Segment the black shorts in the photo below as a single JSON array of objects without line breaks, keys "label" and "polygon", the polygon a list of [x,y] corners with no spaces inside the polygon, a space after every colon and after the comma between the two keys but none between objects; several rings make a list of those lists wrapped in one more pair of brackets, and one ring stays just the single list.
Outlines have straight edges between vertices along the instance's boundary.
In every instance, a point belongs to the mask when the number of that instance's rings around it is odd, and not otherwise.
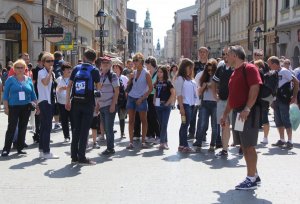
[{"label": "black shorts", "polygon": [[53,110],[53,116],[58,116],[59,114],[59,105],[60,104],[56,103],[52,106],[53,108],[52,112]]},{"label": "black shorts", "polygon": [[239,111],[233,110],[232,122],[233,136],[233,140],[235,145],[240,145],[244,147],[247,147],[256,146],[257,144],[259,130],[260,114],[260,108],[256,106],[254,106],[251,110],[247,119],[244,124],[244,127],[243,132],[237,131],[234,130],[235,120],[236,122],[237,113],[241,111]]},{"label": "black shorts", "polygon": [[94,117],[93,118],[91,125],[91,129],[99,129],[100,121],[100,116],[99,115]]}]

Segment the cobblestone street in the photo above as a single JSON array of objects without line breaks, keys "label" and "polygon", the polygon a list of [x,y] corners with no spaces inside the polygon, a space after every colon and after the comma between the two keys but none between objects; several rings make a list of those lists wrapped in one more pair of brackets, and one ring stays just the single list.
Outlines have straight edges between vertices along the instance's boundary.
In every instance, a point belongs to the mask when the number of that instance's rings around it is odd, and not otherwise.
[{"label": "cobblestone street", "polygon": [[[126,139],[120,140],[120,136],[116,132],[116,154],[111,157],[100,156],[99,153],[105,149],[105,143],[101,143],[101,149],[99,150],[89,148],[87,156],[97,162],[97,166],[87,166],[83,167],[70,165],[70,145],[63,143],[62,132],[52,134],[52,141],[51,148],[54,153],[60,156],[60,160],[39,160],[37,145],[32,143],[31,133],[27,131],[27,142],[30,146],[27,150],[27,156],[19,156],[13,151],[8,158],[0,158],[0,203],[110,203],[231,203],[298,203],[300,199],[299,193],[300,159],[300,147],[299,130],[294,133],[294,149],[289,151],[271,147],[270,142],[275,142],[279,137],[272,120],[269,142],[267,146],[258,146],[259,157],[258,168],[263,184],[255,191],[235,191],[233,187],[244,179],[246,171],[245,163],[242,157],[237,154],[237,148],[230,148],[230,153],[228,159],[217,159],[212,153],[207,153],[208,143],[202,153],[186,155],[177,153],[179,122],[180,118],[177,110],[173,110],[170,117],[169,130],[170,150],[162,152],[155,147],[143,151],[138,147],[133,151],[129,151],[124,148],[128,143],[128,134]],[[7,122],[7,116],[1,111],[0,116],[0,144],[3,145]],[[262,137],[262,132],[260,132],[260,140]],[[117,124],[115,129],[119,130]]]}]

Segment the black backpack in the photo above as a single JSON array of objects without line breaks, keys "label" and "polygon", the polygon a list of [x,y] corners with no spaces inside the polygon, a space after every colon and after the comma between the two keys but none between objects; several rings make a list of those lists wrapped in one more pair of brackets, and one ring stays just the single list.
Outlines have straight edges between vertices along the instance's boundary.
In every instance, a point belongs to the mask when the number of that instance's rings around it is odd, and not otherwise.
[{"label": "black backpack", "polygon": [[261,100],[263,100],[268,97],[270,96],[275,97],[277,94],[279,80],[278,73],[277,71],[270,71],[262,75],[261,76],[262,82],[263,82],[262,86],[260,88],[259,96]]},{"label": "black backpack", "polygon": [[[256,100],[256,104],[261,105],[261,103],[267,102],[271,103],[276,95],[277,95],[278,85],[279,80],[278,73],[277,71],[270,71],[266,73],[264,73],[260,70],[259,69],[260,76],[263,84],[260,87],[259,93]],[[243,72],[246,82],[247,80],[245,66],[243,68]]]},{"label": "black backpack", "polygon": [[127,100],[125,89],[125,87],[120,77],[119,79],[120,86],[119,89],[119,93],[118,100],[117,104],[119,108],[124,109],[126,108]]},{"label": "black backpack", "polygon": [[289,104],[291,101],[291,99],[293,95],[293,90],[291,84],[291,82],[287,82],[284,84],[279,88],[278,87],[277,99],[284,103],[285,103]]}]

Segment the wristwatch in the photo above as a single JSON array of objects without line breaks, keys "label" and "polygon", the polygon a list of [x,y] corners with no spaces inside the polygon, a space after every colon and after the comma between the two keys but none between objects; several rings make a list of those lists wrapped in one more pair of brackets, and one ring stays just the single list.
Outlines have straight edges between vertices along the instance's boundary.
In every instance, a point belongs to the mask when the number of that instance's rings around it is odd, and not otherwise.
[{"label": "wristwatch", "polygon": [[244,111],[249,112],[252,110],[247,106],[245,106]]}]

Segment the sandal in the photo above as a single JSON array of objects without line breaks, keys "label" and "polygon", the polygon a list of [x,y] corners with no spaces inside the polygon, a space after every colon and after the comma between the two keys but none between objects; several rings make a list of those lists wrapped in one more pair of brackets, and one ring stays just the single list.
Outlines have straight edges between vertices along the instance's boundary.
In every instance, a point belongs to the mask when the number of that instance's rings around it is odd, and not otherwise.
[{"label": "sandal", "polygon": [[125,148],[128,149],[134,149],[134,147],[132,143],[128,143],[130,144]]}]

